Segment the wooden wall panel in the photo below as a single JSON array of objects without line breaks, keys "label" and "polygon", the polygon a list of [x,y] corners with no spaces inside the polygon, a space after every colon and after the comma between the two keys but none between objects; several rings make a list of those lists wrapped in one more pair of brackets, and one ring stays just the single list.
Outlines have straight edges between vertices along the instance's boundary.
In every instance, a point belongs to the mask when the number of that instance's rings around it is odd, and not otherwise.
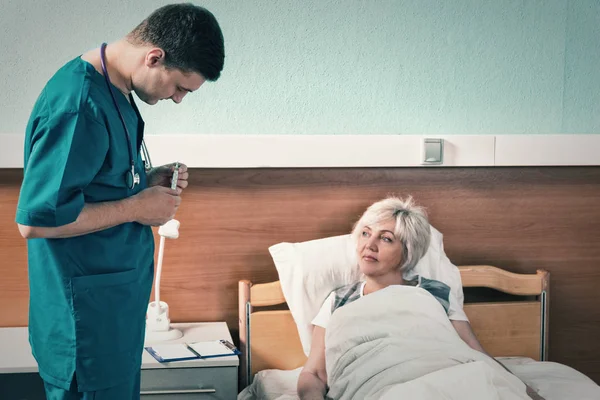
[{"label": "wooden wall panel", "polygon": [[[313,169],[237,169],[191,170],[190,187],[185,193],[177,218],[181,221],[180,238],[166,243],[161,297],[170,304],[172,321],[208,321],[225,320],[234,332],[237,328],[237,280],[247,279],[260,283],[278,279],[267,249],[280,241],[301,241],[347,233],[366,206],[390,193],[413,195],[419,203],[427,207],[432,224],[443,233],[446,252],[455,264],[492,264],[511,271],[534,273],[537,268],[544,268],[551,272],[549,358],[577,368],[600,383],[600,310],[597,306],[600,295],[600,167],[587,167],[497,168],[395,168]],[[0,301],[11,306],[0,310],[0,326],[27,325],[27,293],[25,246],[13,222],[21,171],[0,169]]]},{"label": "wooden wall panel", "polygon": [[23,326],[27,325],[29,297],[27,269],[27,252],[26,241],[22,238],[14,221],[22,176],[22,170],[14,170],[0,169],[0,305],[0,326]]}]

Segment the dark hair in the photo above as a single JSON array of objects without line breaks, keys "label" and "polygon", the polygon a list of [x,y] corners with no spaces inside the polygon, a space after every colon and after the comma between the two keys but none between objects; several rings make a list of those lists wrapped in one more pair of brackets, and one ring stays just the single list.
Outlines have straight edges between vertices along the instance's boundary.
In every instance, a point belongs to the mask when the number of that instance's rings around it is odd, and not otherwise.
[{"label": "dark hair", "polygon": [[128,35],[128,39],[135,44],[150,44],[165,50],[165,66],[169,68],[176,68],[184,72],[196,72],[202,75],[206,80],[215,81],[219,78],[224,62],[224,39],[217,20],[211,12],[201,7],[189,3],[185,4],[172,4],[164,6],[156,10],[147,18],[143,21]]}]

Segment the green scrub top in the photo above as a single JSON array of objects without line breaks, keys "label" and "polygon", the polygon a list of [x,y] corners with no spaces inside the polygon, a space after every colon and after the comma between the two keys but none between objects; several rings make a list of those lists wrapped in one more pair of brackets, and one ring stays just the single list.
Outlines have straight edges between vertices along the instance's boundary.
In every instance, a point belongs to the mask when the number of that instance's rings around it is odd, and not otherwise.
[{"label": "green scrub top", "polygon": [[[80,391],[93,391],[112,387],[135,377],[140,368],[145,326],[145,316],[151,290],[154,270],[154,240],[151,228],[137,223],[126,223],[104,230],[76,237],[60,239],[28,239],[28,267],[30,291],[29,339],[42,378],[53,385],[68,390],[75,372]],[[148,186],[139,150],[143,137],[144,123],[134,103],[130,103],[113,85],[114,93],[127,125],[141,183],[131,190],[126,185],[126,174],[131,165],[126,135],[103,76],[90,64],[78,57],[64,65],[47,83],[36,102],[26,129],[24,174],[15,221],[27,226],[54,227],[74,222],[86,203],[95,203],[124,199],[137,193]]]}]

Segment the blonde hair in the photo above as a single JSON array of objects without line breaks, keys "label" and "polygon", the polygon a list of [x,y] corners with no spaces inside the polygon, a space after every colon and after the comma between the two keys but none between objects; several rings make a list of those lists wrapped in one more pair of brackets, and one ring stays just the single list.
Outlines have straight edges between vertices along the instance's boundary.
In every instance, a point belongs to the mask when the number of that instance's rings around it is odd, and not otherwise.
[{"label": "blonde hair", "polygon": [[430,231],[430,227],[425,210],[421,207],[414,204],[413,198],[410,196],[405,199],[391,196],[370,205],[353,227],[352,238],[357,242],[365,226],[372,226],[389,219],[395,219],[395,223],[394,235],[401,241],[403,248],[401,270],[407,272],[414,268],[422,257],[425,255],[429,247],[431,235]]}]

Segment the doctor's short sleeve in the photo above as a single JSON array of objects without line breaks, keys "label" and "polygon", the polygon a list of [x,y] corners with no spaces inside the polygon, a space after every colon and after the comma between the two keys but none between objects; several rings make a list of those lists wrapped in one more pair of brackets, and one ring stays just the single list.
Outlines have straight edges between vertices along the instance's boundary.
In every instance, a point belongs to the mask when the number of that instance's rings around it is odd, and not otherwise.
[{"label": "doctor's short sleeve", "polygon": [[92,181],[103,165],[108,149],[108,134],[104,125],[82,111],[75,111],[46,115],[30,121],[26,139],[24,176],[17,208],[16,222],[23,225],[46,227],[53,227],[65,225],[75,221],[84,206],[84,189]]}]

